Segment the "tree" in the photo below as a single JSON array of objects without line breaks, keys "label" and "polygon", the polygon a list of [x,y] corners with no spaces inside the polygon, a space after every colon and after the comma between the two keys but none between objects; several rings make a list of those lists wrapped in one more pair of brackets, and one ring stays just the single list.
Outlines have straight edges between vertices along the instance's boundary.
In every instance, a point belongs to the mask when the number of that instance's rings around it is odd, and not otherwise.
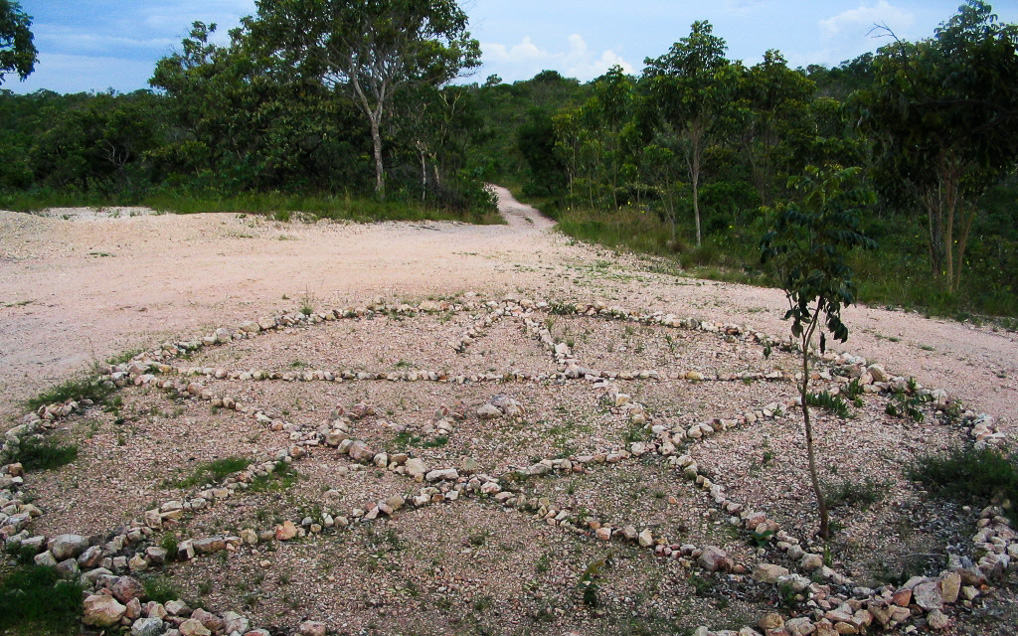
[{"label": "tree", "polygon": [[385,184],[382,131],[386,118],[390,113],[395,92],[412,85],[440,86],[459,75],[462,70],[479,65],[480,47],[467,30],[467,17],[454,0],[259,0],[257,17],[244,21],[256,40],[303,75],[315,78],[331,89],[349,91],[368,120],[372,139],[376,178],[375,189],[378,196],[384,196]]},{"label": "tree", "polygon": [[21,80],[26,79],[33,71],[38,58],[38,53],[33,40],[33,35],[30,29],[32,22],[32,18],[23,12],[19,3],[12,0],[0,0],[0,86],[7,72],[16,72]]},{"label": "tree", "polygon": [[859,231],[861,212],[875,200],[872,192],[860,185],[860,169],[835,166],[822,168],[808,166],[803,176],[790,178],[790,186],[801,195],[801,202],[786,203],[778,208],[775,227],[764,238],[762,244],[763,260],[774,262],[790,307],[783,319],[792,319],[791,334],[799,341],[802,357],[802,376],[799,389],[811,482],[816,497],[820,523],[819,536],[829,538],[829,514],[818,476],[809,406],[810,360],[812,344],[817,331],[821,331],[820,350],[824,350],[824,327],[837,341],[846,342],[849,334],[840,314],[842,307],[853,303],[855,291],[852,271],[846,262],[848,252],[858,246],[870,247],[874,244]]},{"label": "tree", "polygon": [[1002,178],[1018,159],[1018,39],[1018,25],[999,24],[989,5],[981,0],[969,0],[956,15],[938,28],[933,38],[914,43],[897,40],[880,50],[874,60],[875,82],[870,90],[861,92],[859,99],[867,130],[875,137],[880,153],[875,177],[883,195],[898,207],[924,210],[927,218],[929,257],[933,273],[949,293],[958,290],[969,235],[977,210],[976,199]]},{"label": "tree", "polygon": [[692,202],[695,221],[697,246],[702,245],[702,237],[699,200],[699,191],[704,155],[737,81],[725,56],[726,45],[723,39],[713,35],[712,25],[704,20],[692,23],[690,35],[673,44],[668,53],[660,57],[646,59],[645,79],[649,81],[651,91],[657,104],[660,117],[679,133],[684,143],[686,160],[692,192]]}]

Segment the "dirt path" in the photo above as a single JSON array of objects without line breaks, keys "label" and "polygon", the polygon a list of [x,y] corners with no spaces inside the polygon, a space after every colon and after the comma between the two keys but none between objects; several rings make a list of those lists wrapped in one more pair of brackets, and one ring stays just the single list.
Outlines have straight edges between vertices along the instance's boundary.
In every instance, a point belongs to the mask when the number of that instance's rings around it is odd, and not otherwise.
[{"label": "dirt path", "polygon": [[[97,360],[166,340],[203,334],[219,326],[298,307],[305,301],[321,309],[377,296],[423,298],[473,291],[487,295],[530,295],[556,299],[594,300],[744,323],[779,337],[788,331],[779,318],[785,302],[779,291],[653,274],[653,263],[572,243],[552,230],[553,222],[496,187],[506,226],[476,226],[454,223],[306,224],[277,222],[240,214],[106,216],[93,214],[66,214],[66,219],[0,211],[0,389],[7,398],[0,409],[4,429],[20,410],[19,402]],[[1013,433],[1018,392],[1018,342],[1014,334],[875,308],[851,308],[845,316],[852,331],[850,350],[880,361],[897,373],[915,375],[923,384],[944,387],[974,407],[1001,417]]]}]

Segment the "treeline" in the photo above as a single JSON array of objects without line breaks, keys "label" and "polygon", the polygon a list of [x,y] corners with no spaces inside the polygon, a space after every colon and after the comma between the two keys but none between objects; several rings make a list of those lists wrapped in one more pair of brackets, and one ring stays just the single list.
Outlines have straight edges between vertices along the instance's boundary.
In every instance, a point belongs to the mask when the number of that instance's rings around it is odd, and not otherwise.
[{"label": "treeline", "polygon": [[528,81],[505,86],[494,78],[479,89],[489,122],[508,124],[514,131],[486,142],[493,170],[559,218],[561,229],[579,238],[655,253],[677,255],[684,266],[706,266],[700,273],[764,283],[774,282],[759,264],[760,241],[772,221],[772,209],[799,196],[787,184],[810,166],[861,166],[868,186],[879,194],[878,203],[865,218],[865,232],[879,244],[877,251],[854,253],[864,300],[931,307],[941,311],[1018,315],[1018,181],[1014,172],[1018,150],[1018,28],[998,22],[986,2],[969,1],[927,40],[903,42],[887,31],[888,45],[831,69],[816,65],[792,70],[779,51],[767,51],[760,63],[750,66],[726,58],[726,44],[707,22],[698,22],[662,56],[648,59],[640,75],[628,76],[618,67],[584,85],[547,71]]},{"label": "treeline", "polygon": [[479,62],[479,47],[466,31],[466,16],[454,2],[297,2],[266,0],[259,3],[259,12],[231,31],[226,46],[213,43],[216,26],[197,22],[177,53],[158,61],[150,81],[153,89],[130,93],[59,95],[45,90],[24,97],[0,91],[0,204],[21,209],[60,202],[133,203],[191,198],[206,203],[232,199],[252,202],[261,193],[285,201],[287,196],[364,198],[431,207],[474,220],[487,218],[494,205],[470,156],[481,128],[467,88],[448,85],[448,81]]}]

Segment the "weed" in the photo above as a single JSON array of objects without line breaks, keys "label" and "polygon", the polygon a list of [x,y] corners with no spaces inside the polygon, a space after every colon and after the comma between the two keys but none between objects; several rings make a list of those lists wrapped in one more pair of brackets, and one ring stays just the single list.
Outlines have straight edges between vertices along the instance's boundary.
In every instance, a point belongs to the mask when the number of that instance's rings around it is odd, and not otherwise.
[{"label": "weed", "polygon": [[163,482],[169,487],[188,488],[205,485],[221,481],[230,474],[243,470],[252,463],[250,459],[233,456],[198,465],[190,476],[176,482]]},{"label": "weed", "polygon": [[89,399],[96,403],[102,403],[116,388],[109,382],[93,376],[68,379],[63,383],[50,388],[27,400],[25,404],[27,408],[34,411],[43,406],[55,403],[63,403],[69,400],[80,401]]},{"label": "weed", "polygon": [[75,444],[62,445],[53,438],[31,439],[22,440],[15,460],[23,464],[25,470],[51,470],[67,464],[77,459],[78,449]]},{"label": "weed", "polygon": [[486,530],[470,533],[468,538],[468,542],[471,546],[480,547],[484,545],[490,535],[490,531]]},{"label": "weed", "polygon": [[550,567],[550,556],[546,553],[540,556],[535,563],[535,571],[539,574],[543,574],[549,571]]},{"label": "weed", "polygon": [[842,418],[847,418],[850,413],[848,405],[840,396],[835,396],[826,391],[818,393],[808,393],[806,396],[806,403],[810,406],[819,407]]},{"label": "weed", "polygon": [[176,600],[181,598],[181,592],[167,577],[159,575],[154,575],[142,579],[145,595],[149,600],[161,603],[165,603],[171,600]]},{"label": "weed", "polygon": [[249,490],[253,492],[259,492],[280,491],[285,490],[291,487],[300,475],[286,462],[280,461],[275,464],[272,471],[263,475],[256,475],[250,483]]},{"label": "weed", "polygon": [[872,504],[882,499],[888,487],[887,483],[876,480],[871,477],[866,477],[862,482],[845,480],[836,485],[829,485],[825,493],[825,498],[829,507],[833,509],[840,506],[858,507],[863,510],[867,510]]},{"label": "weed", "polygon": [[77,583],[60,580],[55,569],[32,565],[19,567],[8,574],[0,583],[0,632],[26,636],[40,634],[75,634],[78,629],[78,617],[81,611],[81,597],[83,588]]},{"label": "weed", "polygon": [[169,533],[164,535],[160,541],[160,546],[167,551],[166,558],[169,560],[175,560],[178,552],[178,539],[176,535],[172,533]]},{"label": "weed", "polygon": [[917,390],[918,386],[914,378],[910,378],[906,389],[896,389],[892,394],[891,399],[885,407],[885,414],[894,417],[908,417],[916,422],[922,422],[925,414],[920,410],[922,405],[932,400],[932,396],[921,393]]}]

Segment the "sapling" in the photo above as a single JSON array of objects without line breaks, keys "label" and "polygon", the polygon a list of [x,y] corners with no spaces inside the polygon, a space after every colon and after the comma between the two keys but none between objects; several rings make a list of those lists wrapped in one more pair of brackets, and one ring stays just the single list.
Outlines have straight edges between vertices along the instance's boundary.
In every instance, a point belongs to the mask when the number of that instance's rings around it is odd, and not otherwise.
[{"label": "sapling", "polygon": [[762,240],[763,261],[775,264],[789,304],[784,320],[791,319],[791,335],[798,340],[802,358],[802,374],[798,387],[804,424],[809,472],[816,499],[820,521],[819,534],[826,539],[830,533],[828,510],[818,476],[809,404],[810,360],[814,338],[819,332],[821,353],[825,347],[825,329],[836,341],[847,342],[848,329],[841,319],[841,308],[853,304],[855,289],[851,268],[846,261],[847,254],[856,247],[871,247],[874,243],[859,230],[861,211],[874,202],[874,194],[861,184],[860,169],[831,165],[821,168],[809,165],[802,175],[789,179],[789,187],[800,196],[797,200],[777,206],[774,227]]}]

